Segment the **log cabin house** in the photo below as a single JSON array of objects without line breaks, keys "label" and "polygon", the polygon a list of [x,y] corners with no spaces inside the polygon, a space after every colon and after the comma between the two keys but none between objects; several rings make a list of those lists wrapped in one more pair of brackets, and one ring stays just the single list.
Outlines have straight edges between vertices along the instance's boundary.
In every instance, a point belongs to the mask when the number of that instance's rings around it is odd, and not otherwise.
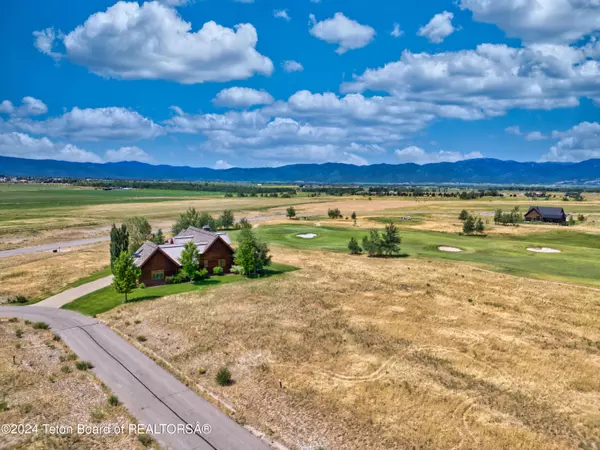
[{"label": "log cabin house", "polygon": [[190,241],[196,244],[200,254],[199,268],[206,268],[210,274],[213,268],[221,267],[226,274],[230,271],[234,258],[234,251],[231,245],[231,240],[226,232],[211,232],[208,227],[201,229],[194,227],[190,227],[182,231],[163,245],[158,245],[147,240],[134,255],[135,263],[142,271],[139,281],[147,286],[155,286],[165,284],[165,278],[177,274],[181,268],[179,260],[185,244]]},{"label": "log cabin house", "polygon": [[563,208],[557,207],[545,207],[531,206],[525,216],[525,221],[532,222],[538,221],[550,223],[558,223],[562,224],[567,222],[567,216]]}]

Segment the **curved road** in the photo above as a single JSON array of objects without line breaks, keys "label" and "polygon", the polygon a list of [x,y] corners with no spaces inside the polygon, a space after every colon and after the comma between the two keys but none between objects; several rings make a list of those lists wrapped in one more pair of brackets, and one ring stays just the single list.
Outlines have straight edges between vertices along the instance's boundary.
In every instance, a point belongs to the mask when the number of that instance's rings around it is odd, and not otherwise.
[{"label": "curved road", "polygon": [[13,317],[46,322],[81,359],[91,361],[94,366],[93,372],[115,393],[140,424],[159,426],[165,424],[201,426],[207,423],[211,429],[209,433],[154,433],[153,437],[164,449],[235,450],[241,449],[256,450],[266,450],[271,447],[231,419],[223,412],[188,388],[169,373],[106,326],[96,320],[71,311],[34,306],[22,307],[0,307],[0,316]]}]

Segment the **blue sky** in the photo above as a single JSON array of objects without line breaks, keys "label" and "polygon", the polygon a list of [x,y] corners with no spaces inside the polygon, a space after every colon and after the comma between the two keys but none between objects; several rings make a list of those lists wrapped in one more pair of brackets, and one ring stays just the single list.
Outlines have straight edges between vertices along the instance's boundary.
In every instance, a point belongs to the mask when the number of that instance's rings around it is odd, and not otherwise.
[{"label": "blue sky", "polygon": [[470,158],[487,157],[525,161],[578,161],[600,157],[600,41],[600,5],[597,0],[433,0],[425,2],[392,2],[388,0],[167,0],[142,3],[87,0],[4,0],[0,6],[0,38],[4,71],[0,71],[0,155],[96,162],[131,160],[218,168],[264,166],[298,163],[344,162],[354,164],[455,161]]}]

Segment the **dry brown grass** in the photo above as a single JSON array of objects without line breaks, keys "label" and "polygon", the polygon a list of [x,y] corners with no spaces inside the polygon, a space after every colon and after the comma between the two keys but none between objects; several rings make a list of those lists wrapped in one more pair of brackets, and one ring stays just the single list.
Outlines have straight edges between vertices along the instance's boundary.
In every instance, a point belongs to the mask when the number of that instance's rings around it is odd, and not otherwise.
[{"label": "dry brown grass", "polygon": [[[194,380],[223,397],[237,408],[239,418],[272,433],[291,447],[351,449],[432,448],[440,449],[477,448],[523,448],[527,449],[598,448],[600,439],[600,302],[597,291],[486,272],[452,263],[408,260],[381,260],[327,253],[275,249],[276,260],[300,266],[302,270],[278,278],[226,286],[201,294],[186,294],[120,308],[104,315],[109,324],[132,337],[142,334],[149,338],[145,345]],[[222,389],[214,381],[215,372],[225,364],[231,368],[236,384]],[[201,366],[209,371],[199,376]]]},{"label": "dry brown grass", "polygon": [[[43,432],[42,424],[72,425],[76,431],[77,424],[97,425],[106,424],[122,424],[126,426],[134,422],[123,406],[110,406],[107,401],[110,394],[91,373],[76,370],[74,362],[66,358],[72,352],[61,342],[54,341],[52,331],[34,329],[21,320],[17,323],[12,323],[0,318],[0,400],[5,402],[9,409],[0,413],[0,424],[39,424],[38,435],[0,434],[0,448],[31,449],[122,449],[143,448],[134,435],[85,436],[76,434],[51,436]],[[24,331],[23,338],[15,337],[18,328]],[[72,371],[67,374],[60,369],[68,365]],[[12,364],[14,354],[16,364]]]},{"label": "dry brown grass", "polygon": [[69,249],[61,249],[60,253],[54,253],[48,252],[23,255],[0,259],[0,295],[24,295],[30,298],[47,297],[59,291],[69,284],[100,270],[108,266],[109,262],[109,251],[107,242],[100,244]]}]

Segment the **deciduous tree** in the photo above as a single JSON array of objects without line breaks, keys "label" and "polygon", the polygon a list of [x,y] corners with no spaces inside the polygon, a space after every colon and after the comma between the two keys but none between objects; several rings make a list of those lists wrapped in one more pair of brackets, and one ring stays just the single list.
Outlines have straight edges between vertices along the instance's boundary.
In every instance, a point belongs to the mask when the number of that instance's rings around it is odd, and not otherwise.
[{"label": "deciduous tree", "polygon": [[125,294],[125,302],[127,302],[127,295],[133,291],[137,284],[137,281],[141,275],[141,269],[135,264],[133,256],[125,250],[115,259],[113,266],[113,287],[117,293]]}]

